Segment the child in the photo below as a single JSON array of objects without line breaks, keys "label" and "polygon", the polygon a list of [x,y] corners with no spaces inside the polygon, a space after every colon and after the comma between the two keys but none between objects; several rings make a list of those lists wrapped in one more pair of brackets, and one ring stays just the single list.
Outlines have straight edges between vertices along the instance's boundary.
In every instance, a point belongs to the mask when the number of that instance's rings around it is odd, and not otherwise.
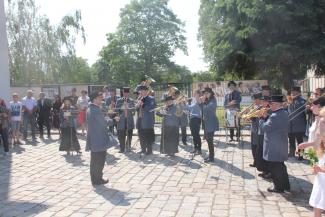
[{"label": "child", "polygon": [[315,100],[311,108],[313,112],[316,116],[316,121],[315,119],[316,125],[314,130],[312,130],[310,135],[313,141],[309,141],[305,143],[301,143],[298,147],[298,150],[308,147],[312,146],[316,149],[319,160],[318,165],[313,166],[313,171],[316,176],[315,177],[313,188],[310,198],[309,203],[314,209],[314,217],[321,217],[322,210],[325,210],[325,184],[324,186],[325,180],[325,155],[324,151],[325,135],[325,97],[320,97],[319,99]]}]

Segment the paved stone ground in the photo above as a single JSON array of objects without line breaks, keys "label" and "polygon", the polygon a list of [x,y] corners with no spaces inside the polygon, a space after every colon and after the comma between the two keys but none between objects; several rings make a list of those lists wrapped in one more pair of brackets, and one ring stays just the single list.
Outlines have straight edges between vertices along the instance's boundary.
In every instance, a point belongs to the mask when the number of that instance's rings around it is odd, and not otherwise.
[{"label": "paved stone ground", "polygon": [[[68,156],[64,153],[58,152],[58,140],[40,142],[36,145],[23,145],[13,150],[10,156],[0,158],[0,217],[21,216],[69,216],[73,217],[84,216],[136,217],[140,216],[147,217],[163,216],[196,217],[222,216],[275,217],[281,216],[285,217],[312,216],[312,210],[308,204],[313,178],[310,167],[306,163],[299,163],[293,159],[286,163],[290,177],[292,192],[283,194],[270,194],[266,190],[270,183],[258,177],[255,169],[248,166],[252,161],[251,153],[248,138],[243,138],[246,140],[242,146],[235,144],[225,144],[225,137],[215,137],[216,161],[212,164],[204,164],[202,156],[197,156],[191,161],[190,146],[180,146],[180,153],[174,158],[168,158],[158,153],[159,146],[155,145],[154,156],[141,156],[135,153],[120,154],[116,148],[110,149],[104,173],[110,180],[109,184],[95,188],[90,184],[89,169],[89,153],[84,151],[82,155]],[[207,155],[207,146],[204,141],[204,155]],[[136,144],[132,147],[137,151],[140,145]],[[85,141],[80,139],[81,144],[84,149]],[[138,143],[135,137],[134,143]]]}]

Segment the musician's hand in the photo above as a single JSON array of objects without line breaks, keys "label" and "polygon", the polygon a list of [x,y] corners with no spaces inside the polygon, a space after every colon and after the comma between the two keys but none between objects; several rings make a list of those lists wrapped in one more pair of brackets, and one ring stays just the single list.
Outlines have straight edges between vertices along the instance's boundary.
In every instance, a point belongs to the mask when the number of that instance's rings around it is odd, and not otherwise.
[{"label": "musician's hand", "polygon": [[284,108],[288,108],[288,102],[284,102],[283,105]]},{"label": "musician's hand", "polygon": [[322,170],[318,165],[314,165],[316,166],[313,166],[313,174],[315,174],[315,175],[322,171]]},{"label": "musician's hand", "polygon": [[306,106],[307,111],[308,110],[312,109],[311,108],[311,107],[308,103]]},{"label": "musician's hand", "polygon": [[120,121],[120,117],[118,116],[117,115],[114,119],[118,122]]},{"label": "musician's hand", "polygon": [[231,100],[233,101],[230,101],[228,105],[231,106],[236,105],[236,101],[235,100]]}]

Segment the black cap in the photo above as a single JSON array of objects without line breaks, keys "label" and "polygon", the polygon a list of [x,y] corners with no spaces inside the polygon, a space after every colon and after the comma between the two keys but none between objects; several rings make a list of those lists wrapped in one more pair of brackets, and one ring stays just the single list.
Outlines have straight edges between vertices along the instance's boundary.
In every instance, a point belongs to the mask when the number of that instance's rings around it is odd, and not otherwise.
[{"label": "black cap", "polygon": [[211,94],[214,95],[214,93],[212,89],[213,88],[207,87],[205,87],[203,93],[207,93],[206,92]]},{"label": "black cap", "polygon": [[320,105],[320,107],[321,107],[325,106],[325,96],[322,96],[313,101],[313,105]]},{"label": "black cap", "polygon": [[264,85],[260,88],[262,88],[262,90],[270,90],[270,87],[268,85]]},{"label": "black cap", "polygon": [[228,83],[228,87],[230,87],[232,85],[237,86],[237,84],[233,81],[229,81]]},{"label": "black cap", "polygon": [[102,95],[102,92],[97,91],[93,91],[95,92],[92,92],[89,96],[91,103],[96,97],[97,99],[97,97]]},{"label": "black cap", "polygon": [[275,102],[280,103],[284,102],[283,97],[283,95],[272,95],[269,100],[269,102]]},{"label": "black cap", "polygon": [[139,85],[138,87],[138,91],[144,90],[148,90],[148,87],[145,85]]},{"label": "black cap", "polygon": [[268,96],[263,96],[259,99],[266,101],[267,101],[271,98]]},{"label": "black cap", "polygon": [[71,103],[71,97],[67,96],[63,98],[63,101],[70,101]]},{"label": "black cap", "polygon": [[262,93],[258,92],[260,93],[257,93],[253,94],[252,99],[261,99],[262,97]]},{"label": "black cap", "polygon": [[301,87],[299,86],[294,86],[293,88],[292,86],[292,91],[301,92]]},{"label": "black cap", "polygon": [[123,92],[128,93],[130,92],[130,87],[123,87]]}]

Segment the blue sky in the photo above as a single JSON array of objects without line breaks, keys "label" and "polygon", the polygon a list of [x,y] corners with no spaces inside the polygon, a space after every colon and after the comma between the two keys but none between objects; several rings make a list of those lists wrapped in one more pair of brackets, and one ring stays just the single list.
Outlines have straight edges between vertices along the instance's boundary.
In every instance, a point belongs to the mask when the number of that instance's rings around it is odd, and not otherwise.
[{"label": "blue sky", "polygon": [[[63,16],[77,9],[81,10],[83,22],[87,36],[87,43],[84,45],[81,40],[77,42],[77,54],[88,60],[89,65],[93,63],[98,59],[98,53],[103,46],[106,45],[106,34],[110,32],[114,32],[119,22],[119,15],[120,9],[130,2],[130,0],[50,0],[36,0],[36,2],[40,7],[40,11],[48,16],[53,24],[58,23]],[[207,65],[203,60],[203,54],[201,49],[197,40],[198,24],[198,12],[200,4],[200,0],[170,0],[169,5],[170,7],[185,24],[185,28],[188,48],[188,57],[181,52],[177,52],[173,60],[178,64],[187,66],[192,72],[202,71],[207,69]]]}]

